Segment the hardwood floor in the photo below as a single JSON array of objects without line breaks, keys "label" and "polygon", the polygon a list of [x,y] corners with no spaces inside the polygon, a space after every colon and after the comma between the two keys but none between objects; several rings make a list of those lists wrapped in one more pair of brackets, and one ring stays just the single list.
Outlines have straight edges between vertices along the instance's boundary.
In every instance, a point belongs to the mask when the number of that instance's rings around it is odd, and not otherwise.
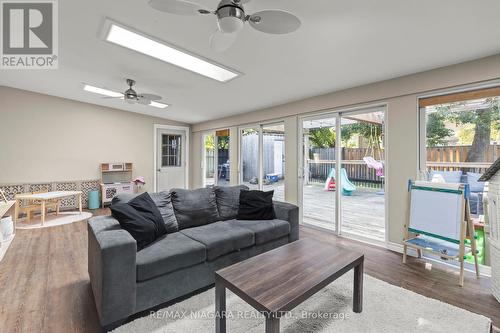
[{"label": "hardwood floor", "polygon": [[[42,229],[18,230],[15,238],[0,265],[0,332],[99,332],[100,330],[87,271],[87,239],[86,222],[78,222],[72,224]],[[411,258],[406,266],[402,264],[400,254],[385,249],[338,237],[327,231],[320,231],[310,227],[301,227],[301,238],[321,239],[365,253],[364,273],[374,277],[419,293],[463,308],[490,317],[496,326],[500,326],[500,305],[489,292],[490,280],[486,277],[476,280],[472,273],[467,273],[464,288],[460,288],[456,283],[456,271],[445,268],[434,267],[429,271],[422,260]],[[93,214],[107,214],[108,210],[96,210]]]}]

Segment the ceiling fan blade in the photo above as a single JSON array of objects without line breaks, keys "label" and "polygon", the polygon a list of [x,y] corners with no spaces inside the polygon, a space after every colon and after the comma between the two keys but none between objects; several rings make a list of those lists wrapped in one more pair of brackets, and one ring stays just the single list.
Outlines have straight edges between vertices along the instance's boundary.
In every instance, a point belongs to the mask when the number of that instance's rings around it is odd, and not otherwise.
[{"label": "ceiling fan blade", "polygon": [[238,33],[237,32],[231,33],[225,33],[217,29],[209,38],[209,45],[211,49],[217,52],[222,52],[228,49],[233,45],[236,40]]},{"label": "ceiling fan blade", "polygon": [[187,1],[179,0],[149,0],[149,6],[157,10],[173,14],[182,15],[196,15],[200,13],[200,9],[203,13],[209,12],[202,8],[199,4]]},{"label": "ceiling fan blade", "polygon": [[144,99],[153,100],[161,100],[162,98],[161,96],[153,94],[143,93],[138,95],[140,96],[139,97]]},{"label": "ceiling fan blade", "polygon": [[117,97],[106,96],[104,97],[100,97],[103,99],[121,99],[125,98],[123,96]]},{"label": "ceiling fan blade", "polygon": [[265,33],[276,34],[283,34],[290,33],[296,30],[300,27],[301,23],[299,19],[294,15],[285,11],[277,10],[265,10],[256,13],[250,16],[248,20],[250,25],[255,29]]},{"label": "ceiling fan blade", "polygon": [[149,105],[151,102],[151,100],[144,98],[139,98],[137,101],[138,104],[145,105]]}]

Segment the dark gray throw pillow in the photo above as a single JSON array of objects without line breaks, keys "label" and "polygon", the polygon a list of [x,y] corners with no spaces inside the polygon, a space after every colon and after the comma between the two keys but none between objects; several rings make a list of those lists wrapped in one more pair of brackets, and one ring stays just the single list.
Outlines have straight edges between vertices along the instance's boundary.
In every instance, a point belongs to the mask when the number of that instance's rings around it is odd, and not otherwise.
[{"label": "dark gray throw pillow", "polygon": [[[162,216],[164,221],[167,232],[168,233],[178,232],[178,224],[175,215],[171,200],[171,196],[169,192],[165,191],[155,193],[149,193],[150,197],[156,205]],[[112,201],[112,205],[120,203],[127,203],[131,200],[141,194],[122,193],[113,197]]]},{"label": "dark gray throw pillow", "polygon": [[239,220],[271,220],[276,218],[273,202],[273,198],[274,190],[265,192],[256,190],[252,190],[248,191],[243,190],[240,192],[239,207],[237,218]]},{"label": "dark gray throw pillow", "polygon": [[176,189],[171,190],[171,198],[180,231],[182,229],[209,224],[220,220],[217,208],[216,197],[215,192],[213,188],[201,188],[196,190]]},{"label": "dark gray throw pillow", "polygon": [[166,191],[155,193],[150,193],[151,198],[158,208],[160,212],[166,227],[167,233],[173,233],[178,231],[178,225],[171,199],[170,193]]},{"label": "dark gray throw pillow", "polygon": [[162,236],[166,234],[166,229],[161,215],[158,209],[148,193],[144,193],[137,196],[127,203],[119,203],[111,205],[110,209],[114,218],[118,220],[122,228],[130,233],[137,243],[137,249],[140,250]]},{"label": "dark gray throw pillow", "polygon": [[248,186],[242,185],[237,186],[221,187],[218,186],[214,187],[219,215],[221,220],[226,220],[235,219],[238,213],[240,192],[243,190],[249,190]]}]

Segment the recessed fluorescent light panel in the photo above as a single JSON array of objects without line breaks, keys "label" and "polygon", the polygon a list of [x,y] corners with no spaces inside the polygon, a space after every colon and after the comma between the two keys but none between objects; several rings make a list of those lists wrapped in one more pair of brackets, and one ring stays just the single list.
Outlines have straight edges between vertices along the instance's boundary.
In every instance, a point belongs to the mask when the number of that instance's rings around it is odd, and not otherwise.
[{"label": "recessed fluorescent light panel", "polygon": [[86,91],[102,95],[110,97],[114,97],[118,98],[119,97],[123,97],[123,94],[118,92],[113,91],[102,88],[97,87],[86,84],[85,84],[83,89]]},{"label": "recessed fluorescent light panel", "polygon": [[166,108],[170,105],[154,101],[151,101],[149,105],[150,106],[163,109],[164,108]]},{"label": "recessed fluorescent light panel", "polygon": [[237,77],[241,74],[225,68],[196,56],[187,53],[165,43],[154,40],[144,35],[118,25],[112,22],[107,23],[108,31],[104,40],[127,48],[177,66],[221,82],[227,82]]},{"label": "recessed fluorescent light panel", "polygon": [[[106,96],[111,97],[119,98],[123,99],[123,93],[121,93],[106,89],[93,86],[86,84],[85,83],[83,89],[86,91]],[[151,101],[148,105],[154,107],[163,109],[168,107],[169,105],[155,101]]]}]

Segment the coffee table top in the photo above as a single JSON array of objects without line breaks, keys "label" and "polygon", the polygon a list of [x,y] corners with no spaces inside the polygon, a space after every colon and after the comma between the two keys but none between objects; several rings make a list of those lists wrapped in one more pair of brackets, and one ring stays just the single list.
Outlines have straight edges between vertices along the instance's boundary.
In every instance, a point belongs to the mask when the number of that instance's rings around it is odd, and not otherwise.
[{"label": "coffee table top", "polygon": [[362,254],[328,243],[306,238],[264,253],[220,270],[216,272],[215,278],[221,280],[225,286],[259,311],[279,313],[291,310],[318,291],[354,267],[360,264],[365,259]]}]

